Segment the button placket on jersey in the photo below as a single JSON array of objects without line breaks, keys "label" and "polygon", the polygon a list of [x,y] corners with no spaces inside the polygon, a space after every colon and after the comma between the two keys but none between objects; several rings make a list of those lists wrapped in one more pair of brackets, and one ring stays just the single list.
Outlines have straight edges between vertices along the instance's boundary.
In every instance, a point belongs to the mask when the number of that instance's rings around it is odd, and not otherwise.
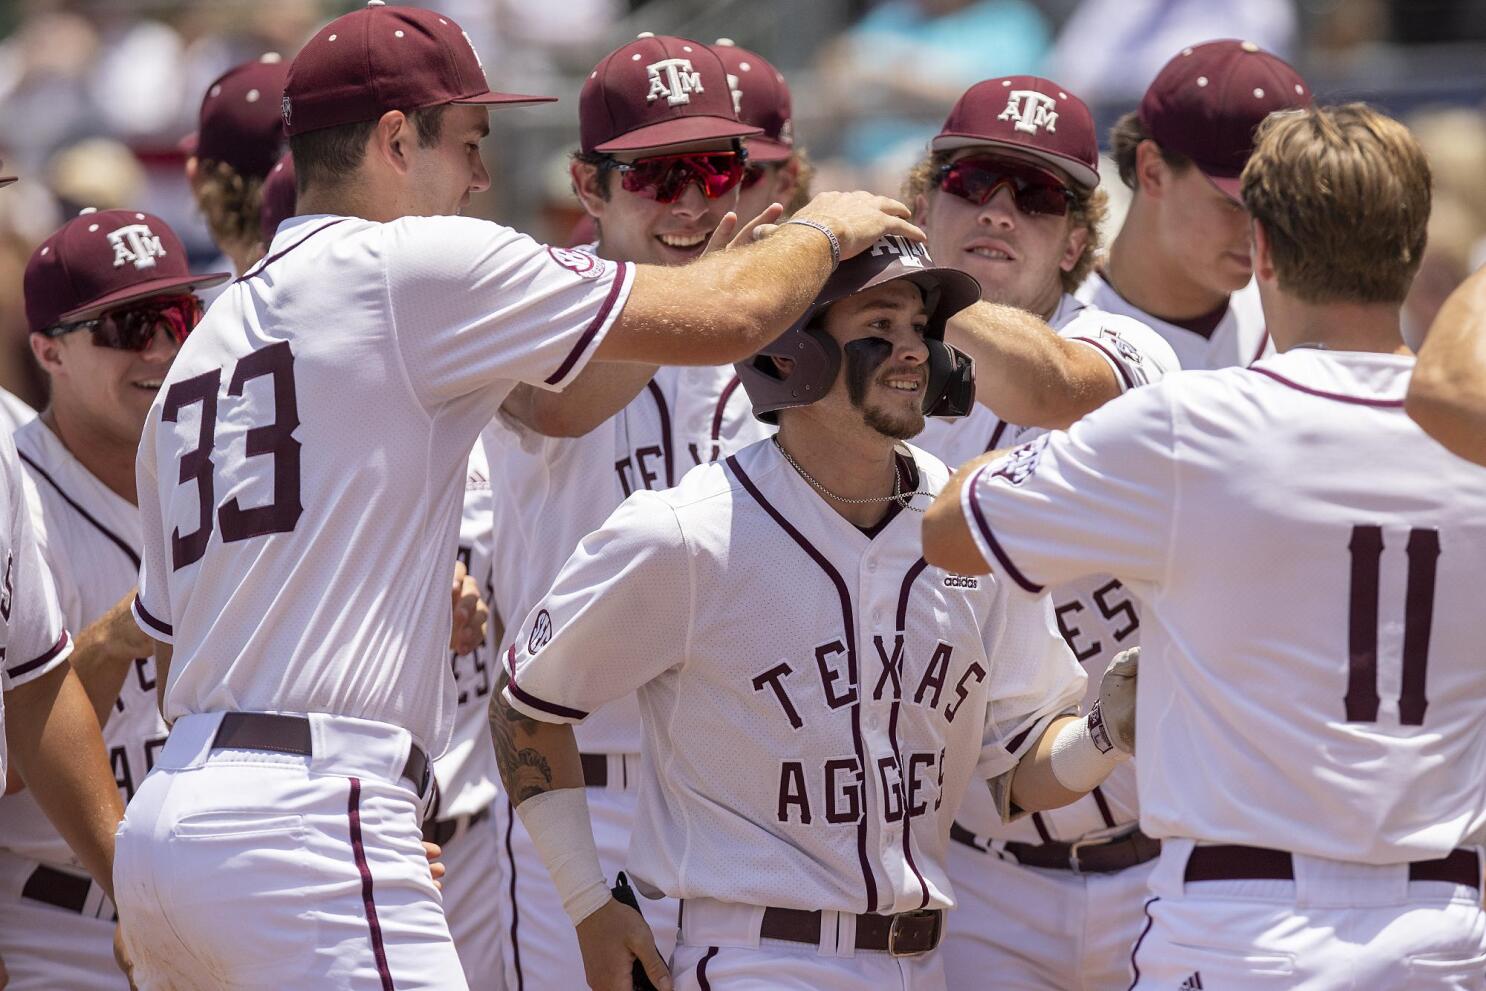
[{"label": "button placket on jersey", "polygon": [[[883,785],[877,762],[882,758],[897,758],[889,730],[894,694],[890,675],[879,700],[874,698],[874,690],[882,673],[882,660],[875,645],[875,638],[880,636],[890,656],[896,633],[894,622],[901,575],[895,575],[875,545],[863,555],[858,577],[860,593],[858,612],[859,672],[859,699],[865,764],[863,788],[869,798],[864,804],[876,842],[877,860],[889,880],[901,872],[901,853],[902,817],[894,822],[885,822]],[[885,901],[892,896],[884,890],[879,899]]]}]

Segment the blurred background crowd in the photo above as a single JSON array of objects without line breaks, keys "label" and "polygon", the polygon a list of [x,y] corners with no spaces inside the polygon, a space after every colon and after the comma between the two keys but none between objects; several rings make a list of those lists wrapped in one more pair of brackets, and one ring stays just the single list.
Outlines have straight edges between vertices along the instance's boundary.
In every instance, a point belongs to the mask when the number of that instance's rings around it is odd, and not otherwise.
[{"label": "blurred background crowd", "polygon": [[[786,74],[794,95],[794,133],[817,167],[816,188],[867,188],[893,194],[958,94],[979,79],[1022,72],[1049,76],[1086,99],[1102,130],[1135,102],[1162,64],[1186,44],[1222,37],[1246,38],[1294,63],[1323,104],[1361,98],[1405,119],[1430,154],[1436,184],[1429,250],[1408,305],[1410,326],[1424,327],[1449,291],[1486,256],[1486,0],[562,0],[419,0],[464,24],[496,89],[559,95],[561,102],[495,115],[485,156],[495,183],[470,209],[555,243],[566,243],[581,213],[568,185],[567,155],[577,144],[576,96],[584,76],[605,52],[646,29],[710,42],[724,36],[763,54]],[[204,90],[224,69],[271,51],[287,60],[323,22],[357,5],[343,0],[0,0],[0,151],[5,173],[23,177],[0,201],[0,386],[40,406],[44,387],[27,348],[20,279],[27,257],[43,237],[83,207],[131,207],[159,214],[180,233],[198,266],[217,256],[185,183],[182,138],[194,129]],[[1119,217],[1120,184],[1104,172]]]}]

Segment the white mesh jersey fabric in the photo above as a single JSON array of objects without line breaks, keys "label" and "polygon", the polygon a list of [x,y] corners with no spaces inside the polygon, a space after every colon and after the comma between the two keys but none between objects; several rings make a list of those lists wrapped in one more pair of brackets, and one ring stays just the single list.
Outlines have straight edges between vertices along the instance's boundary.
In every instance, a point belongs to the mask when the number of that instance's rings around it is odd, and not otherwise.
[{"label": "white mesh jersey fabric", "polygon": [[150,635],[175,643],[166,716],[224,710],[314,712],[361,717],[404,727],[432,755],[444,750],[454,722],[455,691],[447,672],[448,575],[455,552],[467,457],[481,430],[517,381],[559,389],[580,372],[620,312],[632,280],[631,267],[545,247],[498,224],[458,217],[411,217],[384,224],[343,217],[306,216],[282,224],[264,261],[221,295],[181,349],[146,423],[137,464],[144,557],[135,615]]},{"label": "white mesh jersey fabric", "polygon": [[1094,271],[1075,293],[1079,299],[1109,313],[1131,317],[1156,331],[1173,349],[1183,370],[1208,370],[1247,365],[1276,353],[1268,333],[1257,286],[1253,281],[1229,297],[1228,309],[1211,335],[1206,336],[1160,319],[1139,309],[1120,296],[1098,271]]},{"label": "white mesh jersey fabric", "polygon": [[[1011,597],[1000,582],[952,576],[922,562],[918,514],[902,511],[872,539],[843,519],[764,440],[721,463],[695,468],[673,491],[636,493],[582,543],[507,651],[514,677],[506,698],[534,717],[568,722],[635,690],[644,720],[644,766],[629,865],[637,879],[669,895],[812,909],[891,912],[953,904],[944,858],[951,815],[972,780],[1001,781],[1051,718],[1076,704],[1086,680],[1054,628],[1049,604]],[[923,491],[936,491],[947,478],[942,463],[911,448]]]},{"label": "white mesh jersey fabric", "polygon": [[1486,539],[1486,471],[1455,457],[1426,437],[1401,409],[1413,359],[1404,356],[1297,349],[1242,369],[1187,373],[1121,397],[1064,431],[1043,437],[977,472],[962,499],[971,529],[996,572],[1031,590],[1098,571],[1116,575],[1144,601],[1138,778],[1142,825],[1150,835],[1279,848],[1333,860],[1385,864],[1441,857],[1486,825],[1486,736],[1477,702],[1486,692],[1486,669],[1478,660],[1486,623],[1477,592]]}]

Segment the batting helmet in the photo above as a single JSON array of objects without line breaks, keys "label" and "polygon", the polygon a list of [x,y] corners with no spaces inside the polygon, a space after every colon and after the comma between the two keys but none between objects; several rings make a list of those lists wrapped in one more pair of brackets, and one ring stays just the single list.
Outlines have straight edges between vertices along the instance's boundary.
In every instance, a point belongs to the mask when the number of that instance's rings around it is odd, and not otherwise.
[{"label": "batting helmet", "polygon": [[[923,336],[929,352],[928,383],[922,408],[926,416],[958,417],[970,413],[974,399],[973,365],[969,356],[944,342],[946,323],[951,316],[980,299],[980,285],[974,277],[953,268],[935,267],[924,245],[897,235],[885,235],[866,251],[842,262],[809,308],[787,331],[751,358],[734,365],[751,401],[756,418],[776,424],[778,410],[809,405],[821,399],[834,384],[842,364],[842,348],[819,324],[819,317],[833,304],[868,288],[901,279],[913,282],[923,293],[928,319]],[[773,358],[789,358],[793,363],[787,376],[779,371]]]}]

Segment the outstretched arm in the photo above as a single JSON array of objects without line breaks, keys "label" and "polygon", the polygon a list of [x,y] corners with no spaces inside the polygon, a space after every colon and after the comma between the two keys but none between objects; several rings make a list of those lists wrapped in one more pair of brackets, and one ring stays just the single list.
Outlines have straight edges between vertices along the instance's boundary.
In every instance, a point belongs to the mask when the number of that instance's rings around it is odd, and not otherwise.
[{"label": "outstretched arm", "polygon": [[128,594],[75,636],[73,652],[69,658],[78,679],[84,687],[100,726],[105,725],[112,714],[125,678],[135,658],[147,657],[153,651],[154,643],[134,622],[130,607],[136,592],[132,589]]},{"label": "outstretched arm", "polygon": [[1420,352],[1405,401],[1406,412],[1433,438],[1459,456],[1486,466],[1486,266],[1459,286],[1446,301],[1429,330]]},{"label": "outstretched arm", "polygon": [[639,363],[593,361],[560,393],[523,384],[517,385],[502,404],[502,411],[536,434],[547,437],[580,437],[592,431],[626,407],[645,388],[659,366]]}]

